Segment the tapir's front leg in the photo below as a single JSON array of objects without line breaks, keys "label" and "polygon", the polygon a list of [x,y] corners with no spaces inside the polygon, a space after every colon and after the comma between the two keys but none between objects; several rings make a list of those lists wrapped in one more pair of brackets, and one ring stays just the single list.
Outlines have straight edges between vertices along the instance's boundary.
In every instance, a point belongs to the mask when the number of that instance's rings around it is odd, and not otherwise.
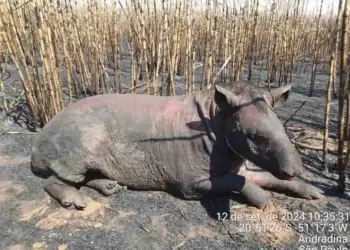
[{"label": "tapir's front leg", "polygon": [[324,197],[321,190],[309,184],[304,183],[300,181],[294,180],[282,180],[277,178],[273,175],[265,170],[259,168],[254,166],[252,166],[240,172],[244,176],[245,176],[248,182],[251,182],[263,188],[271,190],[290,194],[294,194],[295,196],[307,199],[319,199]]},{"label": "tapir's front leg", "polygon": [[192,184],[190,188],[193,193],[201,196],[212,195],[220,193],[229,192],[238,192],[244,195],[250,204],[259,208],[264,208],[270,201],[269,195],[261,188],[257,185],[248,181],[245,177],[232,173],[221,176],[217,176],[212,178],[205,179]]},{"label": "tapir's front leg", "polygon": [[78,209],[82,209],[86,207],[87,205],[83,197],[75,187],[60,179],[56,176],[53,175],[48,178],[47,182],[44,187],[44,189],[48,194],[59,202],[60,202],[62,206],[68,209],[73,209],[74,207]]}]

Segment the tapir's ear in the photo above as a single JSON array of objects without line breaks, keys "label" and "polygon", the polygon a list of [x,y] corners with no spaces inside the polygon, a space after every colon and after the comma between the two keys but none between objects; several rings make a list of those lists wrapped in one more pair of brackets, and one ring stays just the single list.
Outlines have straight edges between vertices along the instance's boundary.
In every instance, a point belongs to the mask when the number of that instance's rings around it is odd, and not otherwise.
[{"label": "tapir's ear", "polygon": [[223,109],[229,107],[233,107],[239,105],[239,97],[230,91],[220,86],[216,85],[215,86],[215,92],[214,97],[215,103],[220,107],[218,108]]},{"label": "tapir's ear", "polygon": [[274,108],[278,107],[282,105],[286,102],[289,97],[291,90],[291,84],[288,84],[272,90],[266,95],[267,98],[270,103],[271,107]]}]

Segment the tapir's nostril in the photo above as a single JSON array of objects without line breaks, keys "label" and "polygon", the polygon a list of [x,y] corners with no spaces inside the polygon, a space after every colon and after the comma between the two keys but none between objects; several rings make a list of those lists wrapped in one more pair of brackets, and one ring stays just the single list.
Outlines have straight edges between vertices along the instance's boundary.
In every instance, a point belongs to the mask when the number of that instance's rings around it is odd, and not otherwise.
[{"label": "tapir's nostril", "polygon": [[284,179],[290,180],[292,179],[298,175],[298,173],[297,173],[293,171],[294,172],[289,172],[281,170],[281,178]]}]

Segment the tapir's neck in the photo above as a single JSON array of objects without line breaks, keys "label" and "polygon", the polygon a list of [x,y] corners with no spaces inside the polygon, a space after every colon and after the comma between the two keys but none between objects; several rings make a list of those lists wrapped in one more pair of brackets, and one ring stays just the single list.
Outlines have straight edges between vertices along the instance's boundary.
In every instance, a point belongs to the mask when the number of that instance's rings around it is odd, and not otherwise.
[{"label": "tapir's neck", "polygon": [[207,153],[210,154],[210,163],[216,165],[215,172],[218,173],[222,173],[233,172],[237,173],[244,160],[243,158],[233,152],[228,146],[226,140],[225,132],[225,128],[226,114],[224,112],[220,112],[219,108],[214,101],[213,94],[209,92],[204,91],[192,96],[195,105],[197,109],[197,113],[201,120],[203,128],[206,132],[206,136],[202,136],[202,142],[203,146],[207,149]]},{"label": "tapir's neck", "polygon": [[214,100],[212,96],[213,95],[208,94],[208,92],[200,92],[196,95],[194,95],[194,103],[197,109],[198,114],[210,138],[214,141],[215,141],[215,137],[219,136],[224,130],[224,118],[222,113],[218,112],[220,110],[219,109]]}]

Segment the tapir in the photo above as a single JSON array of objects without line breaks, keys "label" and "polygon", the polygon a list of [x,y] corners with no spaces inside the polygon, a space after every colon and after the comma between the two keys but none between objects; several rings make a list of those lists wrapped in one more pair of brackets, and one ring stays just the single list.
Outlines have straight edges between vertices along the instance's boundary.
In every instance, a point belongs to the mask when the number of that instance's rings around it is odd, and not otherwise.
[{"label": "tapir", "polygon": [[[230,84],[216,84],[212,88],[178,96],[150,96],[142,94],[105,94],[88,97],[73,103],[61,111],[47,123],[36,138],[32,146],[31,167],[33,174],[45,179],[44,190],[64,207],[68,209],[84,209],[87,203],[79,191],[80,187],[85,186],[94,189],[107,196],[111,195],[125,189],[167,192],[181,199],[198,200],[206,196],[234,192],[243,195],[249,205],[264,208],[271,202],[269,194],[264,189],[288,194],[307,199],[319,199],[323,197],[322,190],[293,178],[303,173],[303,164],[298,152],[289,139],[281,122],[274,111],[275,108],[285,103],[290,95],[292,85],[284,85],[269,91],[257,87],[252,81],[238,81]],[[264,171],[240,171],[241,167],[246,159]]]}]

